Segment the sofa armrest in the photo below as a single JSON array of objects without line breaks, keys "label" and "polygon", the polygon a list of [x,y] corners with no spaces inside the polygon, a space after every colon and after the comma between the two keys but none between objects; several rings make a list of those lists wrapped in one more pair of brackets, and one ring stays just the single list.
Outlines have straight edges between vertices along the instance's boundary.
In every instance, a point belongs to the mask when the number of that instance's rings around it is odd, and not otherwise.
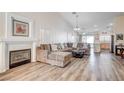
[{"label": "sofa armrest", "polygon": [[48,54],[49,54],[48,50],[44,50],[37,48],[36,52],[37,58],[36,56],[37,61],[38,61],[44,62],[45,60],[45,63],[48,58]]}]

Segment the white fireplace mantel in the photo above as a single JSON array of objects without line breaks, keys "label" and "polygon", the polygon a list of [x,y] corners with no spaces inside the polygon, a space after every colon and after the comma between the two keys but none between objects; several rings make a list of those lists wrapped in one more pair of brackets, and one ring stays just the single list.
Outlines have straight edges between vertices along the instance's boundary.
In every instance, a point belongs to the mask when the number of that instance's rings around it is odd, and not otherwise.
[{"label": "white fireplace mantel", "polygon": [[8,46],[13,45],[17,45],[17,46],[21,44],[26,44],[24,45],[28,44],[26,45],[30,44],[31,45],[31,49],[32,53],[31,52],[32,57],[31,60],[32,62],[36,62],[36,40],[34,39],[29,38],[27,39],[18,39],[10,38],[12,39],[7,39],[3,38],[5,39],[0,39],[0,73],[4,72],[9,69],[9,50]]},{"label": "white fireplace mantel", "polygon": [[13,42],[17,43],[18,42],[36,42],[37,40],[36,39],[28,38],[2,38],[1,37],[0,42],[12,43]]}]

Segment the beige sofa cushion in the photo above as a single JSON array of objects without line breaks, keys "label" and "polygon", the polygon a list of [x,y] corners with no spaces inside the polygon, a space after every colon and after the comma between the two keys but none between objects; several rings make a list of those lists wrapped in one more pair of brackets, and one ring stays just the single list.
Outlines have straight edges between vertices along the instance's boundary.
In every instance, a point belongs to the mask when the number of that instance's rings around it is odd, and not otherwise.
[{"label": "beige sofa cushion", "polygon": [[48,50],[49,54],[51,52],[51,48],[50,44],[41,44],[40,46],[41,50]]},{"label": "beige sofa cushion", "polygon": [[71,59],[69,58],[73,55],[71,53],[67,52],[52,52],[52,53],[48,55],[48,59],[59,61],[67,61]]},{"label": "beige sofa cushion", "polygon": [[40,47],[41,51],[42,50],[46,49],[44,48],[44,44],[41,44]]}]

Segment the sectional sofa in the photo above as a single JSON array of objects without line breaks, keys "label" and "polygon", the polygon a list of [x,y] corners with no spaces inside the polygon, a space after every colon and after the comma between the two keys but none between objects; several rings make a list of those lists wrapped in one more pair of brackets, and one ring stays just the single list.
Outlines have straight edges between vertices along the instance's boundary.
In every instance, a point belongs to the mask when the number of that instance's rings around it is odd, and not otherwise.
[{"label": "sectional sofa", "polygon": [[[59,43],[55,44],[41,44],[40,47],[37,47],[37,61],[43,62],[48,64],[55,65],[60,67],[64,67],[65,66],[69,63],[71,62],[72,58],[72,51],[78,49],[84,49],[84,44],[82,43],[64,43],[60,44],[62,43]],[[89,48],[87,45],[87,49],[85,45],[85,50],[88,50],[89,52]]]}]

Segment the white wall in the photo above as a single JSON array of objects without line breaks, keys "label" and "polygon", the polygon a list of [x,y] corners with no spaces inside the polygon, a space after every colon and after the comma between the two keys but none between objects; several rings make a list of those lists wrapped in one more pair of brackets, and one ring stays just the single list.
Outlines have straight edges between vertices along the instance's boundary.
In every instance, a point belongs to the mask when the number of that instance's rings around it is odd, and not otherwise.
[{"label": "white wall", "polygon": [[5,13],[2,13],[1,11],[0,16],[0,38],[3,37],[4,37],[5,27],[5,19],[4,21],[5,17]]},{"label": "white wall", "polygon": [[116,34],[119,34],[120,33],[124,35],[124,16],[120,16],[115,19],[114,29],[113,29],[115,36],[115,44],[123,43],[124,45],[124,40],[116,40]]},{"label": "white wall", "polygon": [[50,12],[52,13],[48,12],[50,13],[46,12],[45,13],[43,12],[39,13],[12,13],[15,14],[20,15],[28,18],[33,20],[34,24],[34,37],[36,37],[36,38],[39,42],[36,44],[45,43],[57,43],[68,42],[72,42],[76,41],[76,37],[75,35],[76,35],[75,33],[73,38],[72,37],[73,33],[72,28],[72,26],[65,21],[62,16],[58,13]]},{"label": "white wall", "polygon": [[[28,12],[29,13],[25,12],[15,12],[13,13],[7,13],[9,14],[17,16],[17,18],[19,18],[23,20],[32,20],[33,24],[32,34],[33,40],[34,38],[38,40],[37,45],[39,45],[41,43],[54,43],[71,42],[76,42],[77,36],[78,35],[71,30],[73,30],[71,25],[67,22],[66,21],[59,13],[53,12],[34,12],[36,13]],[[1,19],[0,23],[1,27],[0,28],[0,36],[6,36],[5,33],[5,13],[0,13],[0,21]],[[10,27],[8,27],[9,30],[7,32],[7,36],[9,39],[12,35],[12,30],[11,32],[12,28]],[[9,20],[7,24],[10,26],[11,26],[11,22],[10,19],[6,19]],[[22,37],[18,37],[17,39],[23,39]]]}]

